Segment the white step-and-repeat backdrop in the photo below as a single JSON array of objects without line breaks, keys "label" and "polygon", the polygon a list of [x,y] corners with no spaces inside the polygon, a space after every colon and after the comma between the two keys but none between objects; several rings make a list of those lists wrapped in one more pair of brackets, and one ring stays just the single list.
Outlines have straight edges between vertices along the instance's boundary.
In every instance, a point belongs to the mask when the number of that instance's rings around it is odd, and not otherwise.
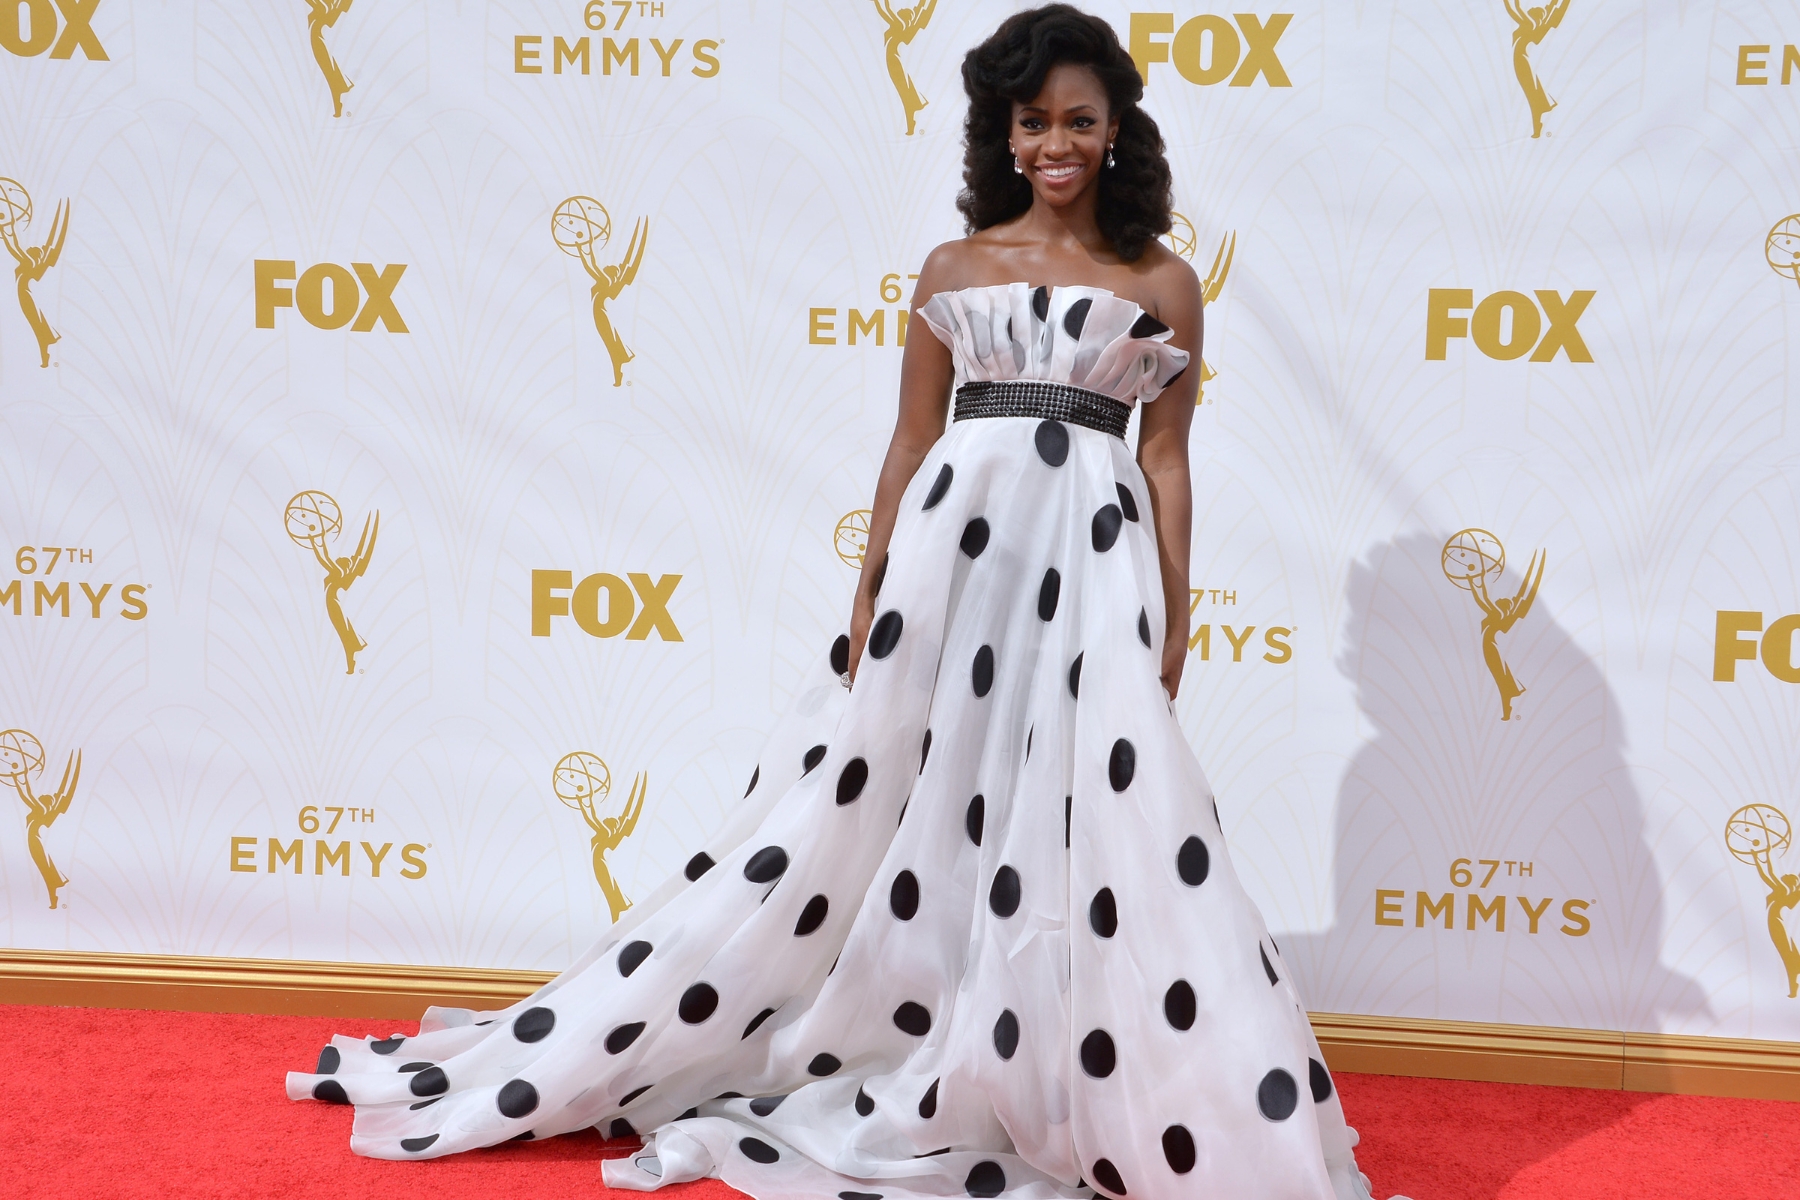
[{"label": "white step-and-repeat backdrop", "polygon": [[[25,0],[0,2],[0,229],[17,292],[0,298],[0,846],[4,942],[18,947],[557,968],[686,859],[741,795],[763,735],[847,616],[874,479],[890,427],[913,274],[932,245],[959,235],[960,57],[1014,6],[991,0]],[[1800,817],[1800,431],[1790,426],[1800,320],[1800,14],[1778,2],[1282,0],[1213,7],[1099,5],[1139,61],[1177,176],[1176,245],[1208,282],[1205,384],[1195,427],[1194,645],[1178,711],[1217,788],[1231,849],[1315,1009],[1800,1040],[1800,857],[1789,822]]]}]

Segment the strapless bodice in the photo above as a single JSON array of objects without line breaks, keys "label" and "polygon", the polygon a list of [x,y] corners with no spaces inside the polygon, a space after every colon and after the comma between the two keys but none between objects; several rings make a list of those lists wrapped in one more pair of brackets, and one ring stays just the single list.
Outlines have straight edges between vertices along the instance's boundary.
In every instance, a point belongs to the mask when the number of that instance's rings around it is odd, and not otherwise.
[{"label": "strapless bodice", "polygon": [[958,289],[935,294],[918,310],[930,328],[953,352],[957,385],[978,381],[1035,380],[1066,384],[1103,394],[1128,405],[1153,400],[1189,363],[1188,353],[1167,344],[1173,331],[1135,304],[1103,288],[1083,286],[1033,287],[1025,282]]}]

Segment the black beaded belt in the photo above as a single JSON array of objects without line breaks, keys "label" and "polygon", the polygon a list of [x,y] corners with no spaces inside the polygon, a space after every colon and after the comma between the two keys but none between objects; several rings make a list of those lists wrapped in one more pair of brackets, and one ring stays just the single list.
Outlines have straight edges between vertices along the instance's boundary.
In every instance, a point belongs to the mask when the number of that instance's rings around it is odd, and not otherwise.
[{"label": "black beaded belt", "polygon": [[1075,424],[1120,438],[1124,437],[1131,410],[1129,406],[1104,394],[1060,383],[1035,380],[1009,380],[1005,381],[971,381],[960,386],[955,393],[954,419],[958,421],[977,418],[1022,417],[1056,420]]}]

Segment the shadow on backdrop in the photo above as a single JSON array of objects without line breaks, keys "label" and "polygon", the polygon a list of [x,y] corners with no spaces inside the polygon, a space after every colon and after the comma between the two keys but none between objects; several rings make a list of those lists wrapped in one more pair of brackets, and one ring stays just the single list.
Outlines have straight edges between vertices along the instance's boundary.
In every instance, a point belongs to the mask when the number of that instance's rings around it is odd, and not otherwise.
[{"label": "shadow on backdrop", "polygon": [[[1479,553],[1445,553],[1456,531],[1406,536],[1376,548],[1351,570],[1347,641],[1336,665],[1354,682],[1365,738],[1338,785],[1333,863],[1334,926],[1322,932],[1276,935],[1312,1009],[1324,1011],[1613,1030],[1659,1031],[1672,1019],[1705,1012],[1706,998],[1693,980],[1664,966],[1657,951],[1664,921],[1661,881],[1644,830],[1644,806],[1625,763],[1623,717],[1599,666],[1559,622],[1551,590],[1535,594],[1531,547],[1521,545],[1503,566],[1490,560],[1483,579]],[[1615,1119],[1600,1105],[1592,1129],[1574,1121],[1553,1140],[1526,1140],[1513,1170],[1497,1171],[1490,1144],[1474,1177],[1501,1180]],[[1551,559],[1543,573],[1554,582],[1559,564]],[[1517,599],[1522,617],[1498,601]]]}]

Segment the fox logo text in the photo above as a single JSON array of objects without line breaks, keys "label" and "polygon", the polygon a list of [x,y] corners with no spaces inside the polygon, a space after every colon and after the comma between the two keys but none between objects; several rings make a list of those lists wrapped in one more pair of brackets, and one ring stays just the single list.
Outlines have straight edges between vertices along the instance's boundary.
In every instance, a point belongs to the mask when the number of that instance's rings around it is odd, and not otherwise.
[{"label": "fox logo text", "polygon": [[1472,288],[1431,288],[1428,295],[1426,360],[1446,360],[1449,338],[1470,338],[1486,357],[1512,361],[1529,353],[1531,362],[1550,362],[1560,350],[1571,363],[1593,363],[1593,358],[1576,325],[1597,292],[1590,290],[1574,290],[1566,299],[1554,290],[1536,289],[1536,301],[1519,291],[1500,290],[1475,303]]},{"label": "fox logo text", "polygon": [[623,633],[627,640],[646,640],[654,631],[662,641],[677,642],[684,640],[667,607],[682,575],[664,574],[654,580],[646,573],[630,572],[625,579],[610,573],[593,573],[576,582],[571,571],[533,570],[531,590],[531,636],[550,637],[553,617],[572,616],[580,630],[596,638],[611,638]]},{"label": "fox logo text", "polygon": [[109,56],[90,25],[101,0],[8,0],[0,5],[0,47],[18,57],[34,57],[49,52],[50,59],[70,59],[78,49],[89,61],[109,61]]},{"label": "fox logo text", "polygon": [[[1277,43],[1294,17],[1291,13],[1274,13],[1265,19],[1249,13],[1235,13],[1231,19],[1212,14],[1197,15],[1176,27],[1173,13],[1134,13],[1130,14],[1129,51],[1146,85],[1151,83],[1151,64],[1170,63],[1186,82],[1204,87],[1226,82],[1231,87],[1250,87],[1260,76],[1269,87],[1292,87],[1291,81],[1277,54]],[[1172,40],[1159,40],[1173,33]]]},{"label": "fox logo text", "polygon": [[[309,325],[333,331],[349,325],[352,332],[370,332],[378,322],[387,332],[410,333],[392,294],[406,269],[406,264],[386,264],[377,269],[372,263],[352,263],[349,269],[334,263],[315,264],[297,275],[294,260],[258,260],[254,264],[255,292],[255,326],[260,329],[276,328],[276,308],[296,308]],[[293,286],[283,286],[285,281],[295,281]]]}]

